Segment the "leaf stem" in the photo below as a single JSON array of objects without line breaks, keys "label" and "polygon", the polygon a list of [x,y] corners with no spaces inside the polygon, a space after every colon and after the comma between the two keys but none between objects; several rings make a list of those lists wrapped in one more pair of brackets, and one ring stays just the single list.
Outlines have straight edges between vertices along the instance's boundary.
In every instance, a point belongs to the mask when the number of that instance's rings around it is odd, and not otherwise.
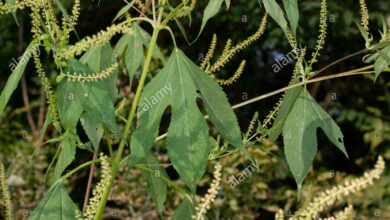
[{"label": "leaf stem", "polygon": [[[170,185],[178,191],[182,193],[191,204],[193,204],[193,202],[191,198],[185,191],[185,190],[180,187],[170,180],[164,176],[163,175],[159,175],[158,177],[168,184],[169,185]],[[137,164],[133,166],[136,168],[147,172],[153,174],[157,173],[153,170],[141,165]]]},{"label": "leaf stem", "polygon": [[365,49],[361,50],[352,54],[348,55],[333,62],[322,68],[317,72],[310,76],[309,79],[312,78],[317,75],[321,73],[331,67],[345,60],[360,54],[365,52],[369,51],[368,49]]},{"label": "leaf stem", "polygon": [[81,169],[85,168],[86,167],[95,163],[99,163],[102,161],[99,159],[95,159],[97,160],[93,160],[80,165],[74,169],[72,170],[62,177],[61,176],[61,181],[66,179],[68,178],[75,173]]},{"label": "leaf stem", "polygon": [[107,144],[109,151],[111,159],[113,159],[114,155],[112,148],[111,142],[109,136],[107,129],[104,127],[104,131],[107,142]]},{"label": "leaf stem", "polygon": [[[163,7],[160,7],[157,23],[153,25],[154,28],[146,58],[143,70],[141,76],[132,105],[125,128],[123,136],[124,136],[124,140],[127,140],[137,107],[149,68],[151,62],[152,56],[159,32],[161,28],[158,26],[160,25],[164,9]],[[103,196],[99,203],[96,214],[94,218],[96,220],[100,220],[102,215],[108,199],[110,192],[114,184],[115,178],[119,168],[122,155],[125,146],[125,142],[122,140],[120,144],[114,161],[113,162],[111,170],[111,176],[109,184],[105,188]],[[166,0],[163,0],[162,4],[165,4]]]}]

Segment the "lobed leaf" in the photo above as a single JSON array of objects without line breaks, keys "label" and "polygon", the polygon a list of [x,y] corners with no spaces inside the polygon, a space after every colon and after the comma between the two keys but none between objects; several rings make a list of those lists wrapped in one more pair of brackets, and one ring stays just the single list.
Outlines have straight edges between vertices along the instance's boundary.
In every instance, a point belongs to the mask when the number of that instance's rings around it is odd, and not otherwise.
[{"label": "lobed leaf", "polygon": [[190,60],[185,55],[181,50],[175,49],[164,68],[157,74],[145,88],[141,96],[139,108],[139,126],[131,139],[131,148],[132,156],[130,161],[130,165],[134,164],[145,156],[150,149],[158,133],[159,125],[162,115],[167,107],[171,105],[172,111],[171,122],[168,129],[167,142],[168,153],[173,165],[189,188],[194,192],[198,182],[202,177],[205,171],[210,147],[207,123],[196,102],[198,96],[197,89],[201,94],[199,97],[203,100],[206,110],[210,115],[210,119],[225,138],[234,146],[240,149],[249,157],[242,143],[242,139],[236,118],[221,88],[217,83]]},{"label": "lobed leaf", "polygon": [[317,139],[316,132],[318,127],[322,128],[326,135],[331,141],[338,148],[348,157],[348,155],[345,149],[343,139],[343,135],[339,127],[333,120],[311,96],[307,90],[303,89],[300,94],[289,115],[288,116],[283,129],[283,136],[285,153],[288,164],[297,184],[300,190],[303,181],[309,171],[317,151]]}]

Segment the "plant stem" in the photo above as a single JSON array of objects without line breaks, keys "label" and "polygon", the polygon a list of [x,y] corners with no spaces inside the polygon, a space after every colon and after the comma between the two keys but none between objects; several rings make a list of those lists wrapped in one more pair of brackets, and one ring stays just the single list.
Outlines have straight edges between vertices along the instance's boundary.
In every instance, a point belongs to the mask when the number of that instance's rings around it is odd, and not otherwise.
[{"label": "plant stem", "polygon": [[317,72],[310,76],[309,79],[312,78],[317,75],[321,73],[331,67],[345,60],[360,54],[365,52],[369,51],[368,49],[365,49],[361,50],[352,54],[348,55],[333,62],[324,67]]},{"label": "plant stem", "polygon": [[280,93],[290,89],[298,87],[303,85],[326,80],[330,79],[337,78],[354,75],[358,75],[372,73],[374,72],[360,72],[358,71],[363,71],[369,69],[373,67],[373,65],[369,66],[365,67],[354,70],[349,71],[332,75],[320,77],[313,79],[312,79],[288,86],[282,88],[274,91],[254,98],[238,104],[233,106],[232,105],[232,109],[236,109],[255,102],[272,96]]},{"label": "plant stem", "polygon": [[[94,171],[95,167],[95,163],[91,165],[88,181],[87,186],[86,192],[84,200],[83,208],[82,212],[84,213],[88,204],[88,203],[90,192],[92,181]],[[94,153],[93,156],[93,160],[96,160],[96,153]]]},{"label": "plant stem", "polygon": [[[129,133],[134,117],[140,97],[151,61],[154,48],[156,44],[158,34],[160,30],[159,26],[161,21],[164,9],[162,6],[159,11],[158,20],[156,24],[154,24],[154,28],[150,43],[145,62],[138,87],[133,102],[131,110],[129,114],[125,129],[123,136],[126,141]],[[114,184],[115,178],[119,168],[121,159],[125,144],[126,143],[122,140],[120,144],[114,161],[113,162],[111,172],[111,176],[109,184],[105,188],[104,193],[99,203],[96,214],[94,218],[96,220],[100,220],[102,215],[108,199],[110,192]],[[165,4],[166,0],[163,0],[163,4]]]}]

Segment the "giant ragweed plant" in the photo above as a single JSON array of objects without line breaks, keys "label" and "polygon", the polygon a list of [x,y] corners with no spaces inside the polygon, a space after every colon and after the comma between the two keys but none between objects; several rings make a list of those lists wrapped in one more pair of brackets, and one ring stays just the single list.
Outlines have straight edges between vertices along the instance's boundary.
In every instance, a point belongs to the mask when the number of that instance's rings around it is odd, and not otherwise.
[{"label": "giant ragweed plant", "polygon": [[[53,124],[58,135],[47,142],[57,143],[58,149],[53,159],[54,169],[51,176],[51,187],[31,214],[28,219],[101,219],[119,170],[125,168],[129,172],[138,168],[146,179],[148,193],[155,202],[158,213],[164,218],[163,207],[167,197],[167,184],[181,193],[184,199],[170,219],[206,219],[212,205],[223,182],[221,175],[222,168],[218,160],[240,152],[253,163],[256,159],[249,154],[247,146],[257,142],[274,141],[283,133],[284,150],[288,165],[297,184],[299,194],[317,151],[317,128],[321,128],[333,144],[347,156],[342,131],[329,115],[308,92],[307,84],[333,78],[359,74],[375,74],[375,78],[389,70],[390,51],[388,28],[384,24],[380,39],[376,44],[369,32],[369,16],[365,1],[360,1],[362,20],[358,27],[366,41],[365,50],[375,52],[363,61],[375,64],[342,73],[321,77],[314,77],[329,67],[315,71],[317,60],[326,45],[328,7],[327,0],[321,0],[319,32],[317,43],[310,58],[305,57],[311,48],[307,46],[300,50],[297,45],[302,43],[297,32],[299,21],[298,1],[283,1],[285,11],[273,0],[259,1],[265,10],[256,32],[236,44],[234,39],[227,39],[223,50],[217,59],[213,60],[217,45],[217,35],[213,35],[209,50],[199,67],[177,45],[171,24],[174,19],[188,41],[180,21],[189,17],[197,7],[197,0],[184,0],[177,4],[166,0],[134,0],[119,11],[112,25],[92,36],[88,36],[71,45],[70,39],[78,36],[76,27],[80,13],[81,1],[75,0],[70,15],[59,0],[0,1],[0,15],[15,14],[24,9],[30,14],[32,39],[23,57],[28,61],[32,57],[49,105],[45,125],[41,137],[49,124]],[[282,29],[293,50],[295,67],[288,86],[232,106],[220,85],[229,85],[237,81],[244,72],[246,61],[242,60],[234,74],[228,79],[219,79],[218,74],[235,55],[260,39],[265,33],[270,16]],[[296,216],[308,218],[314,218],[326,204],[331,204],[342,195],[352,193],[371,183],[383,171],[384,163],[380,158],[374,171],[367,173],[365,177],[328,191],[300,210]],[[92,198],[88,198],[93,175],[89,179],[84,212],[73,202],[64,185],[69,177],[84,168],[91,166],[92,174],[96,163],[101,163],[102,175],[92,193]],[[259,114],[255,113],[248,130],[243,137],[233,110],[246,105],[283,92],[285,93],[266,117],[261,120]],[[154,143],[165,138],[170,162],[184,184],[180,186],[170,179],[163,167],[148,168],[159,163],[151,151]],[[0,113],[4,110],[26,67],[27,61],[16,66],[1,94],[0,101]],[[204,176],[209,161],[216,162],[214,177],[208,191],[198,204],[192,199],[197,192],[197,186]],[[117,77],[122,72],[131,82],[136,81],[134,92],[115,109],[114,104],[118,100]],[[76,158],[76,148],[89,151],[96,155],[100,152],[109,152],[98,159],[89,161],[64,174],[65,170]],[[204,11],[201,27],[195,43],[208,21],[219,12],[224,2],[229,9],[230,1],[210,0]],[[43,61],[38,53],[30,52],[36,48],[43,48],[52,59],[58,71],[55,83],[51,82],[46,75]],[[157,44],[159,33],[167,30],[172,38],[173,46],[166,61]],[[169,107],[171,118],[167,133],[159,136],[161,118]],[[1,184],[7,207],[7,217],[12,219],[12,211],[4,180],[4,169],[1,165]],[[80,125],[90,140],[84,143],[80,138],[77,131]],[[352,208],[348,207],[336,217],[340,219],[350,216]],[[153,31],[151,35],[140,26],[141,21],[151,26]],[[131,103],[127,119],[118,113]],[[113,46],[112,37],[119,34],[120,40]],[[210,125],[215,127],[217,139],[209,131]],[[124,126],[117,125],[117,117],[124,122]],[[126,148],[130,149],[130,155],[123,156]],[[104,134],[107,144],[100,143]],[[119,136],[119,143],[111,141]],[[283,219],[283,214],[279,213],[277,219]],[[202,100],[202,105],[198,105],[198,100]],[[156,60],[157,65],[150,65]]]}]

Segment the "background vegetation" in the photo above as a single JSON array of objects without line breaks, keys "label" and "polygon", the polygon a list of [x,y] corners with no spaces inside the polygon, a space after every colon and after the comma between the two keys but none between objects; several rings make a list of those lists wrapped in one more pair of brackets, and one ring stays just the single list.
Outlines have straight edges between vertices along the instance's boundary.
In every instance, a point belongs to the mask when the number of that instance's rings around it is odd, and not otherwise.
[{"label": "background vegetation", "polygon": [[[347,176],[360,176],[364,171],[372,167],[378,155],[383,155],[386,161],[390,162],[390,78],[388,74],[382,74],[374,85],[372,75],[355,76],[330,80],[309,85],[312,96],[324,106],[336,120],[345,136],[345,145],[351,158],[347,159],[319,132],[320,149],[315,160],[313,168],[305,182],[302,199],[298,202],[295,183],[284,159],[281,140],[261,146],[251,146],[250,151],[260,166],[260,170],[233,189],[229,187],[228,180],[239,173],[251,163],[240,154],[234,154],[221,160],[223,167],[223,179],[225,184],[208,214],[211,219],[272,219],[279,206],[291,214],[302,204],[327,187],[341,182]],[[16,219],[24,219],[29,215],[48,189],[50,182],[45,180],[45,173],[56,151],[56,144],[41,145],[33,161],[32,157],[39,135],[39,128],[43,125],[44,107],[43,93],[40,89],[40,82],[31,62],[25,72],[25,76],[0,118],[0,160],[8,167],[7,182],[10,187]],[[265,35],[252,46],[239,53],[223,72],[219,73],[221,77],[232,75],[242,59],[247,59],[247,64],[243,75],[235,84],[225,87],[230,103],[234,104],[285,86],[289,81],[293,65],[289,65],[274,74],[272,66],[279,59],[289,52],[290,48],[281,29],[270,18]],[[200,63],[199,57],[206,54],[213,34],[217,33],[219,41],[224,41],[230,38],[235,42],[241,41],[256,31],[264,13],[257,1],[233,0],[229,11],[222,11],[216,17],[209,21],[208,26],[194,45],[181,47],[191,59]],[[340,58],[364,48],[364,41],[353,21],[360,18],[358,1],[347,0],[343,1],[329,1],[329,26],[326,47],[316,67],[320,68]],[[105,219],[158,219],[153,202],[147,192],[143,178],[138,171],[133,170],[125,179],[119,179],[111,195],[105,215]],[[21,26],[17,26],[12,16],[0,16],[0,89],[1,91],[11,71],[10,64],[21,55],[31,38],[29,31],[30,19],[23,11],[16,15]],[[366,191],[351,197],[359,219],[390,219],[390,172],[386,170],[384,176]],[[117,12],[126,4],[122,1],[100,0],[102,1],[81,1],[81,17],[76,28],[80,38],[93,34],[109,25]],[[313,49],[318,31],[320,1],[300,1],[299,41],[307,43]],[[241,127],[245,130],[254,112],[258,111],[262,120],[279,97],[275,96],[236,110]],[[82,206],[88,178],[87,169],[68,179],[68,191],[75,202]],[[390,2],[386,0],[366,1],[370,12],[372,29],[380,28],[379,14],[390,16]],[[322,74],[337,73],[362,66],[362,54],[339,64]],[[181,197],[171,189],[164,212],[169,216],[179,204]],[[194,39],[200,26],[200,12],[195,9],[190,30],[187,32],[189,39]],[[85,151],[78,151],[78,160],[73,162],[69,169],[91,159],[93,155]],[[168,32],[164,32],[159,38],[160,49],[172,44]],[[161,163],[168,163],[167,156],[157,142],[155,150]],[[45,67],[54,84],[56,74],[54,64],[45,61]],[[211,169],[209,174],[200,184],[200,194],[206,193],[212,173]],[[187,45],[178,27],[175,32],[178,45]],[[132,92],[129,86],[124,86],[120,92],[121,96],[128,96]],[[118,84],[123,85],[131,85],[127,77],[119,76]],[[49,127],[45,139],[56,136],[55,129]],[[173,180],[178,177],[173,168],[168,168],[168,174]],[[29,104],[23,101],[23,85],[28,96]],[[0,218],[4,218],[3,201],[0,201]],[[165,115],[163,121],[169,122],[169,115]],[[71,1],[66,0],[65,4],[70,6]],[[201,3],[199,7],[205,7],[207,3]],[[31,127],[31,119],[36,128]],[[330,214],[332,209],[324,212]],[[71,36],[76,41],[78,37]],[[81,134],[81,138],[88,138]]]}]

